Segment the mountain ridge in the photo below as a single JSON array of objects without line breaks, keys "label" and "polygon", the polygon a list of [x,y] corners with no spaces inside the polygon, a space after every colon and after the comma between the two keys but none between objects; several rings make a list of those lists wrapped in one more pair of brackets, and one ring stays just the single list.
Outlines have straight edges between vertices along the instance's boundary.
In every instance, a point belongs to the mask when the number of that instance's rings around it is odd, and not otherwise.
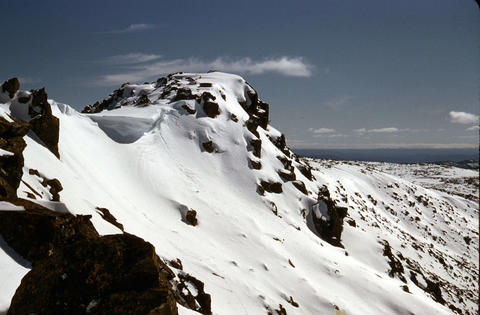
[{"label": "mountain ridge", "polygon": [[[337,306],[351,315],[378,312],[413,313],[426,309],[438,314],[458,313],[473,314],[475,307],[475,279],[478,256],[472,248],[478,247],[478,232],[475,228],[475,206],[473,202],[443,193],[437,193],[382,174],[364,178],[362,170],[346,165],[328,165],[295,156],[286,145],[285,136],[268,124],[270,106],[259,99],[257,92],[240,77],[218,72],[202,74],[176,73],[147,84],[125,84],[104,100],[87,107],[80,114],[69,106],[49,100],[52,115],[59,120],[58,158],[37,133],[21,136],[24,142],[22,175],[16,193],[18,198],[53,210],[91,216],[91,222],[101,235],[121,234],[123,230],[105,220],[99,209],[107,209],[126,231],[153,243],[160,258],[169,263],[175,275],[174,288],[178,293],[183,268],[205,284],[205,291],[211,294],[212,313],[290,313],[313,314],[334,312]],[[15,84],[9,83],[0,95],[0,113],[6,120],[22,107],[19,97],[28,97],[28,92],[19,91]],[[461,224],[447,218],[455,215],[465,218],[472,247],[462,246],[452,254],[450,246],[439,244],[442,232],[432,228],[437,224],[450,231],[452,244],[465,237],[457,229]],[[408,202],[415,202],[417,216],[427,229],[433,229],[441,250],[427,250],[431,236],[417,232],[419,224],[413,216],[398,214]],[[420,190],[428,199],[412,200],[409,196]],[[370,305],[363,302],[373,293],[378,299],[378,304]],[[449,275],[450,269],[468,277],[461,280]],[[465,267],[455,265],[456,254],[464,259]],[[433,273],[417,266],[432,263]],[[361,186],[342,184],[356,181],[369,184]],[[391,239],[406,234],[403,243]],[[179,305],[178,312],[188,314],[189,310]],[[413,245],[420,249],[414,251],[401,249]],[[437,209],[439,219],[434,219],[433,209]],[[396,224],[401,224],[400,234],[396,234]],[[186,307],[195,308],[195,302],[189,302]],[[386,291],[396,292],[394,300]],[[56,178],[63,188],[52,183]],[[360,245],[354,238],[365,240]],[[39,113],[48,116],[48,110]],[[459,210],[450,210],[452,204]],[[59,200],[54,200],[55,191]]]}]

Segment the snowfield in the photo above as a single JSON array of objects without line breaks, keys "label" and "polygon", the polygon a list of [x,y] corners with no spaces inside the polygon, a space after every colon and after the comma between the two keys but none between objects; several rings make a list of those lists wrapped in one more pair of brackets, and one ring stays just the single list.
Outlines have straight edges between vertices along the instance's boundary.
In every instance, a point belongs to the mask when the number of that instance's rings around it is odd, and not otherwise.
[{"label": "snowfield", "polygon": [[[477,188],[464,181],[452,181],[456,189],[450,189],[423,175],[432,172],[430,164],[414,166],[383,163],[343,162],[297,158],[281,145],[281,133],[269,125],[251,128],[251,116],[269,115],[261,103],[254,114],[246,112],[254,102],[255,91],[239,76],[217,72],[198,74],[175,74],[147,85],[125,84],[105,104],[90,113],[80,113],[67,105],[50,100],[53,115],[60,120],[59,159],[32,134],[25,136],[23,177],[17,192],[19,197],[33,201],[53,210],[92,215],[91,220],[101,235],[123,233],[120,229],[104,220],[96,208],[107,208],[128,233],[141,237],[155,246],[157,254],[166,262],[180,259],[184,270],[205,283],[205,291],[211,295],[213,314],[275,314],[283,309],[289,314],[334,314],[341,309],[348,314],[477,314],[478,305],[478,198],[466,199],[467,195],[478,196],[478,172],[455,168],[435,169],[445,178],[477,177]],[[29,263],[16,256],[0,237],[0,312],[6,310],[20,280],[29,270]],[[317,199],[323,187],[327,188],[332,201],[348,210],[340,240],[343,247],[334,246],[320,238],[312,217],[330,220],[324,202]],[[0,96],[0,115],[6,119],[22,111],[20,101]],[[57,178],[63,187],[58,202],[43,180]],[[197,225],[188,224],[187,212],[196,210]],[[17,206],[0,202],[2,210],[23,210]],[[195,312],[179,305],[179,314],[191,314]],[[312,169],[312,180],[303,170],[308,164]],[[281,185],[269,187],[261,182]]]}]

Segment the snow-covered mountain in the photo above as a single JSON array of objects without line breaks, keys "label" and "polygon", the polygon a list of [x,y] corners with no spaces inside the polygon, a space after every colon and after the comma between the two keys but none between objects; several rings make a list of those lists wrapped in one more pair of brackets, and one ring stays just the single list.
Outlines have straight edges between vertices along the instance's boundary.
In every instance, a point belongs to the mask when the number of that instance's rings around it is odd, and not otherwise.
[{"label": "snow-covered mountain", "polygon": [[[92,216],[82,229],[88,239],[110,244],[111,238],[98,236],[87,226],[91,222],[100,235],[134,235],[152,244],[156,253],[168,266],[153,262],[166,272],[180,314],[202,313],[231,314],[476,314],[478,298],[478,172],[449,168],[452,177],[472,177],[465,188],[477,179],[475,190],[459,194],[427,185],[412,173],[406,178],[396,164],[339,162],[298,158],[286,146],[285,137],[269,124],[269,105],[259,99],[257,92],[239,76],[219,72],[199,73],[176,73],[147,84],[125,84],[104,100],[87,107],[80,113],[67,105],[48,100],[43,90],[21,91],[16,80],[5,81],[0,90],[0,195],[0,215],[33,211],[37,208],[62,214],[52,223],[56,230],[74,221],[67,214]],[[17,250],[15,231],[0,223],[0,273],[0,311],[8,309],[15,293],[10,312],[18,309],[27,281],[17,290],[23,277],[50,262],[57,255],[48,253],[33,261]],[[85,312],[98,313],[106,303],[102,295],[84,303]],[[69,276],[66,272],[56,277],[66,281]],[[56,279],[55,288],[62,288],[62,280]]]}]

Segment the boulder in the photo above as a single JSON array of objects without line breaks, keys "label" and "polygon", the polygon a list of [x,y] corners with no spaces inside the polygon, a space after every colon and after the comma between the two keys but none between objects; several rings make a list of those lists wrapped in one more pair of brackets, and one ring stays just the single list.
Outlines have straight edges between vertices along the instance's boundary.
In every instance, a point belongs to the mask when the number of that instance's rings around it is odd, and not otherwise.
[{"label": "boulder", "polygon": [[11,78],[3,83],[2,86],[2,91],[3,93],[7,92],[9,96],[9,98],[13,98],[16,92],[19,90],[20,86],[19,80],[16,78]]}]

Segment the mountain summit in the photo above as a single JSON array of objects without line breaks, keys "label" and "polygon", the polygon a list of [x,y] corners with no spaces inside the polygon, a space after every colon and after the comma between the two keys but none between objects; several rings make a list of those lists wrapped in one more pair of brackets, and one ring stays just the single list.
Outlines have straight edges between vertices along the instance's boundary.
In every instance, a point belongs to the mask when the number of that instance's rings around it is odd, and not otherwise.
[{"label": "mountain summit", "polygon": [[[269,124],[270,107],[244,79],[236,75],[219,72],[203,73],[175,73],[151,83],[123,85],[102,101],[85,107],[81,113],[67,105],[48,100],[45,90],[20,91],[17,79],[6,81],[0,90],[0,223],[0,263],[3,282],[0,286],[0,311],[10,308],[12,314],[62,306],[61,312],[108,313],[117,312],[173,314],[339,314],[476,314],[478,295],[478,200],[421,186],[365,163],[321,161],[297,157],[287,146],[285,136]],[[48,275],[43,270],[57,270]],[[42,274],[49,280],[42,283]]]}]

